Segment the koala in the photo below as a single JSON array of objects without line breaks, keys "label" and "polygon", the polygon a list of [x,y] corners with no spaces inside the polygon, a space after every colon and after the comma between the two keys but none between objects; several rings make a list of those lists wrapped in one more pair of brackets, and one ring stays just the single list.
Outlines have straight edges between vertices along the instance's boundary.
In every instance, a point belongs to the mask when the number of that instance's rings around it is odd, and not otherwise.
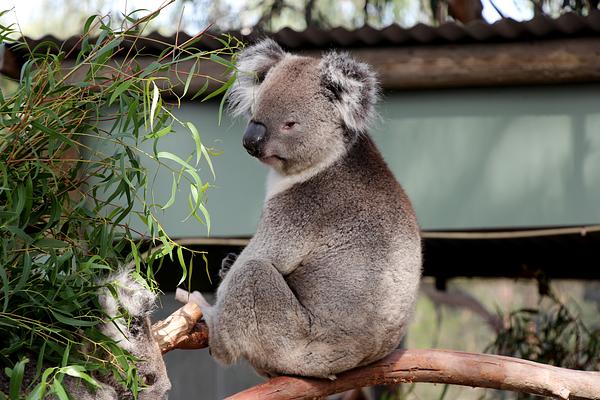
[{"label": "koala", "polygon": [[[100,326],[101,332],[112,339],[138,359],[137,366],[137,372],[146,386],[138,392],[137,400],[166,400],[171,387],[160,349],[152,336],[149,316],[156,303],[156,296],[146,286],[134,279],[129,269],[124,268],[107,277],[105,281],[100,283],[101,288],[98,297],[99,303],[102,308],[111,319]],[[80,379],[65,375],[63,382],[72,399],[81,400],[132,400],[136,397],[130,392],[126,391],[125,387],[112,376],[103,376],[93,375],[101,387],[93,390]],[[25,368],[25,382],[27,387],[34,379],[36,364],[29,362]],[[8,393],[9,381],[4,375],[0,373],[0,391]],[[126,321],[122,316],[124,310],[131,317],[131,321]],[[112,294],[106,286],[108,284],[112,286],[117,297]],[[43,398],[54,399],[58,396],[50,395]],[[35,359],[33,354],[28,358]]]},{"label": "koala", "polygon": [[[134,278],[130,269],[125,267],[106,278],[106,284],[112,285],[117,296],[113,295],[104,284],[98,296],[100,306],[112,320],[103,324],[100,328],[103,334],[115,340],[121,347],[129,352],[138,359],[137,366],[137,372],[146,386],[138,393],[137,400],[167,400],[171,385],[161,351],[151,332],[151,323],[149,317],[156,304],[156,295],[149,290],[145,285]],[[106,400],[120,400],[135,399],[134,395],[123,387],[112,375],[108,377],[98,377],[101,387],[95,393],[91,393],[80,380],[71,380],[68,384],[71,393],[77,394],[74,398],[85,400],[99,399]],[[132,320],[126,321],[122,316],[124,310]]]},{"label": "koala", "polygon": [[262,375],[273,376],[284,374],[334,379],[335,374],[382,359],[397,347],[406,331],[415,305],[422,266],[420,230],[409,199],[387,166],[367,131],[376,114],[374,108],[379,90],[375,75],[368,65],[355,60],[345,53],[329,52],[320,59],[288,54],[272,40],[266,39],[244,50],[237,59],[238,77],[229,94],[229,107],[233,115],[243,115],[250,119],[241,142],[248,153],[269,167],[266,198],[256,233],[238,257],[230,257],[224,264],[228,269],[217,291],[215,303],[203,309],[209,329],[209,345],[212,355],[223,364],[230,364],[244,358]]}]

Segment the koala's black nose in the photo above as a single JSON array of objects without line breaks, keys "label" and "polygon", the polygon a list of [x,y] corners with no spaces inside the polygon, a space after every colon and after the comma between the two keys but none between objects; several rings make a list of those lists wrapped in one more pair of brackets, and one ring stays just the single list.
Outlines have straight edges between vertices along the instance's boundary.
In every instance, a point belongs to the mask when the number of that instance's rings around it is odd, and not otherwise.
[{"label": "koala's black nose", "polygon": [[244,147],[250,155],[255,157],[259,157],[261,153],[263,144],[265,140],[266,136],[266,128],[264,124],[253,121],[250,121],[244,133],[242,142]]}]

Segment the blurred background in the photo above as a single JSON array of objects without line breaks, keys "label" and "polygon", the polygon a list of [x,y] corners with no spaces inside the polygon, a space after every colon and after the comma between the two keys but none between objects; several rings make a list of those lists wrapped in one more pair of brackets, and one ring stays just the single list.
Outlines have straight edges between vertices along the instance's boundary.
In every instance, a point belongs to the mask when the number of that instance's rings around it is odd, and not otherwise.
[{"label": "blurred background", "polygon": [[[212,35],[224,32],[247,42],[270,35],[289,51],[316,56],[331,49],[346,50],[377,69],[384,92],[378,108],[381,117],[371,131],[393,172],[411,197],[423,229],[425,264],[421,299],[405,347],[437,347],[478,352],[489,351],[575,368],[600,370],[600,82],[600,13],[597,0],[278,0],[236,1],[178,0],[162,12],[147,35],[172,44],[208,28]],[[209,236],[205,228],[184,219],[188,212],[185,198],[164,213],[163,224],[170,235],[198,248],[208,250],[208,271],[200,264],[189,289],[211,293],[217,285],[220,260],[228,251],[240,251],[254,231],[264,196],[265,168],[247,155],[240,144],[245,122],[224,117],[219,123],[219,98],[204,103],[186,96],[175,115],[195,123],[205,144],[222,154],[212,160],[217,174],[207,198],[213,226]],[[13,10],[1,18],[15,22],[31,43],[75,41],[88,15],[98,12],[120,24],[124,12],[140,8],[155,9],[165,2],[150,0],[5,0],[5,6]],[[171,399],[221,399],[261,380],[245,365],[224,369],[216,365],[205,350],[170,352],[166,357],[173,388]],[[509,399],[516,395],[478,389],[422,384],[372,390],[362,394],[365,398],[450,399]],[[180,269],[165,266],[158,277],[164,295],[156,319],[163,318],[178,307],[172,295]],[[193,147],[193,139],[183,132],[166,141],[167,149],[175,154]],[[170,196],[170,174],[156,173],[155,196],[163,202]],[[3,71],[18,71],[19,60],[2,57]],[[218,45],[209,34],[199,45],[208,50]],[[221,72],[207,66],[207,73],[218,77]],[[160,46],[147,45],[149,53],[160,51]],[[203,81],[193,82],[191,86],[202,87]]]},{"label": "blurred background", "polygon": [[[540,15],[556,18],[569,11],[583,16],[598,7],[598,1],[594,0],[399,0],[261,0],[247,1],[225,0],[179,0],[154,21],[156,29],[168,35],[178,29],[193,32],[204,29],[209,24],[223,31],[238,30],[248,33],[256,29],[274,31],[288,27],[299,31],[309,27],[354,29],[367,25],[379,29],[395,24],[405,27],[411,27],[417,24],[436,25],[449,21],[457,21],[463,23],[479,20],[491,23],[503,18],[509,18],[516,21],[525,21]],[[4,0],[14,8],[22,30],[25,34],[34,36],[53,34],[63,37],[79,33],[79,28],[91,13],[111,14],[118,19],[122,12],[137,9],[154,9],[163,4],[163,0]]]}]

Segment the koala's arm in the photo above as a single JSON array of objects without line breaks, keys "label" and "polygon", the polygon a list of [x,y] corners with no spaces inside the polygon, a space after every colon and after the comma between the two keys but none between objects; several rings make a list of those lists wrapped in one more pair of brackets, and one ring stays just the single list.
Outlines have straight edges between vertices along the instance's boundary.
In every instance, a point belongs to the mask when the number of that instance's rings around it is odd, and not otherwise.
[{"label": "koala's arm", "polygon": [[[258,227],[256,234],[248,245],[237,258],[224,277],[218,289],[215,304],[203,310],[209,329],[209,344],[212,356],[226,365],[235,362],[244,355],[261,353],[258,348],[270,348],[269,354],[286,346],[269,342],[270,340],[285,341],[288,335],[293,335],[289,340],[294,341],[303,336],[297,332],[305,332],[309,319],[308,314],[285,281],[285,276],[293,272],[310,251],[312,241],[300,230],[284,224]],[[265,339],[269,344],[264,343]]]},{"label": "koala's arm", "polygon": [[293,272],[296,268],[312,250],[315,245],[315,241],[311,234],[312,230],[307,228],[298,226],[284,217],[276,220],[275,216],[266,213],[254,236],[246,247],[239,255],[231,267],[232,270],[250,261],[258,261],[272,265],[278,271],[284,276]]}]

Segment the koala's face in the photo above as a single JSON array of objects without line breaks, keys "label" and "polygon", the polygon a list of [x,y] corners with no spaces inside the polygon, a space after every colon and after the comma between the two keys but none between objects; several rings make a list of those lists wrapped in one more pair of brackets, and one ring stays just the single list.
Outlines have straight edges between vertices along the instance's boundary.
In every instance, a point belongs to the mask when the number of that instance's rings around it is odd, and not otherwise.
[{"label": "koala's face", "polygon": [[285,175],[296,174],[313,167],[331,162],[340,157],[359,134],[366,130],[367,123],[374,113],[373,106],[376,100],[377,88],[374,76],[365,64],[358,63],[347,56],[331,53],[320,59],[290,55],[286,53],[273,41],[267,40],[248,48],[240,55],[238,63],[238,79],[229,97],[230,107],[234,114],[246,114],[250,120],[243,138],[243,145],[250,154]]},{"label": "koala's face", "polygon": [[256,100],[251,109],[251,119],[243,139],[243,143],[249,153],[279,171],[286,174],[300,172],[326,159],[334,153],[338,154],[344,151],[343,127],[336,115],[336,108],[326,96],[318,78],[318,61],[310,58],[298,57],[287,57],[269,71],[260,87]]}]

